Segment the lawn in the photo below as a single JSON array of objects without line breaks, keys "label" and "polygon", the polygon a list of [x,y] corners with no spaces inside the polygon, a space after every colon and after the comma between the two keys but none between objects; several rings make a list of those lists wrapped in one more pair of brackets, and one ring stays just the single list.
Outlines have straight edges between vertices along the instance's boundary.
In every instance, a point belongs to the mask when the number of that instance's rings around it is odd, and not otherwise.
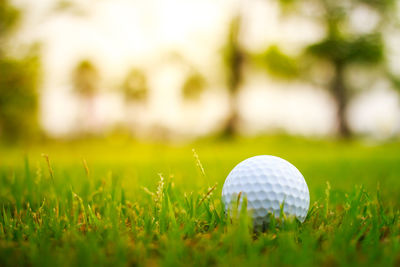
[{"label": "lawn", "polygon": [[[314,140],[282,136],[252,137],[225,141],[209,139],[187,144],[140,143],[121,138],[43,144],[29,147],[0,147],[0,266],[28,265],[33,266],[103,265],[124,266],[129,265],[138,266],[221,265],[225,266],[256,265],[361,265],[400,266],[400,141],[381,143],[362,141],[338,141]],[[301,171],[307,181],[311,198],[310,210],[305,222],[273,220],[265,232],[254,232],[244,208],[237,219],[231,220],[224,215],[220,199],[222,185],[230,170],[239,162],[251,156],[269,154],[279,156],[291,162]]]}]

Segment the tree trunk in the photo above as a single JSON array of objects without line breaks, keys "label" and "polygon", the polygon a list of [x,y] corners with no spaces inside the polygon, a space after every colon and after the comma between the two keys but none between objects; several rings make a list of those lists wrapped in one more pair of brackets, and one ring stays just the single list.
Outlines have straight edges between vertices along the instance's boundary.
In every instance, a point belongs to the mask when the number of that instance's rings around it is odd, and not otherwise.
[{"label": "tree trunk", "polygon": [[222,133],[224,137],[231,137],[235,135],[237,130],[238,118],[237,100],[236,93],[231,93],[230,97],[229,98],[229,113],[228,117],[226,121],[225,128],[223,129],[223,133]]},{"label": "tree trunk", "polygon": [[340,137],[347,138],[351,136],[351,132],[348,125],[346,117],[347,105],[348,100],[347,97],[347,89],[344,82],[344,68],[343,64],[339,63],[335,63],[335,76],[331,85],[331,90],[335,99],[337,107],[337,113],[338,133]]},{"label": "tree trunk", "polygon": [[239,89],[242,79],[242,72],[244,57],[244,52],[240,45],[239,38],[240,26],[241,18],[239,13],[237,16],[233,18],[231,26],[228,40],[227,45],[228,49],[227,62],[227,85],[229,93],[229,112],[228,117],[226,120],[222,134],[225,137],[232,137],[237,131],[239,117],[237,105],[237,98]]},{"label": "tree trunk", "polygon": [[226,137],[230,137],[236,134],[238,124],[239,116],[237,100],[239,91],[239,87],[241,83],[242,77],[242,71],[243,57],[241,51],[237,49],[235,59],[231,67],[231,79],[228,86],[229,92],[230,93],[229,100],[229,113],[228,117],[226,121],[225,129],[223,131],[223,135]]}]

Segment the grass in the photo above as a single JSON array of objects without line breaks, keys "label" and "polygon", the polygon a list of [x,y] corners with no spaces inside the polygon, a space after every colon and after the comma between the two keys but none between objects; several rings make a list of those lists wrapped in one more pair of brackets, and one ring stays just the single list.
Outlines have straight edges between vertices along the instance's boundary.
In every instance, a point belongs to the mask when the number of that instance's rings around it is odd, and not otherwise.
[{"label": "grass", "polygon": [[[323,265],[332,266],[365,265],[400,266],[400,143],[372,144],[357,142],[317,141],[278,136],[226,141],[205,140],[189,145],[143,144],[120,139],[109,139],[83,142],[57,143],[32,147],[28,149],[4,147],[0,150],[0,266],[59,266],[80,265],[146,266],[213,265],[231,266],[244,265]],[[289,160],[302,172],[308,184],[311,197],[310,211],[305,222],[272,220],[265,232],[254,232],[245,209],[236,220],[229,220],[224,214],[220,199],[223,182],[230,170],[241,160],[257,154],[273,154]],[[196,148],[197,156],[193,155],[192,148]]]}]

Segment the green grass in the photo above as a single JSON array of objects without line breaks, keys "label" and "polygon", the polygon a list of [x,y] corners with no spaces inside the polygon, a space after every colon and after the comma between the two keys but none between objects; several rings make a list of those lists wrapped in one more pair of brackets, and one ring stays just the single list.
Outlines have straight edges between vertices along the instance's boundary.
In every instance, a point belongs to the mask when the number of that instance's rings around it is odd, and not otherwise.
[{"label": "green grass", "polygon": [[[317,265],[338,266],[359,265],[400,266],[400,142],[378,144],[355,142],[316,141],[279,136],[225,141],[204,140],[188,145],[143,144],[120,139],[109,139],[83,142],[55,143],[26,149],[5,147],[0,148],[0,266],[60,266],[69,265],[90,266],[94,265],[137,266],[221,265],[225,266],[250,265]],[[222,185],[229,171],[241,160],[257,154],[270,154],[280,156],[290,161],[302,172],[308,184],[311,197],[310,211],[305,222],[272,220],[265,232],[254,232],[244,209],[235,221],[225,217],[220,200]],[[203,173],[191,149],[195,148],[204,169]],[[49,156],[49,165],[42,153]]]}]

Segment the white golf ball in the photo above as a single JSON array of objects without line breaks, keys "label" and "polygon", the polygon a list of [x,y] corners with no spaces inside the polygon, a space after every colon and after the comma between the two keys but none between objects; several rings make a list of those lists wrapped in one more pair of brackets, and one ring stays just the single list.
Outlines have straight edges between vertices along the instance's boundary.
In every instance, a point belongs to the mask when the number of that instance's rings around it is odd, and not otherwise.
[{"label": "white golf ball", "polygon": [[222,193],[222,200],[225,206],[227,213],[237,200],[240,193],[240,204],[245,196],[247,199],[247,208],[251,213],[255,225],[261,225],[269,220],[269,214],[274,214],[277,219],[280,215],[281,205],[283,204],[284,215],[297,217],[299,221],[304,222],[308,211],[310,199],[308,187],[304,178],[297,168],[287,161],[279,157],[264,155],[249,158],[239,163],[229,174],[223,186]]}]

